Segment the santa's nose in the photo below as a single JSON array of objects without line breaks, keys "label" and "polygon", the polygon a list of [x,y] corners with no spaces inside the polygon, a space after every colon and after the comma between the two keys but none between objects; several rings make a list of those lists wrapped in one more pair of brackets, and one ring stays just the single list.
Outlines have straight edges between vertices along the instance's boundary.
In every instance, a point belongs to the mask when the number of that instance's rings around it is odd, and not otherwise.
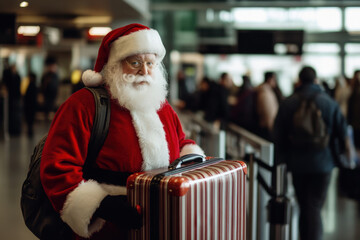
[{"label": "santa's nose", "polygon": [[148,66],[145,65],[147,64],[142,64],[141,67],[138,72],[140,75],[148,75],[150,72],[150,70]]}]

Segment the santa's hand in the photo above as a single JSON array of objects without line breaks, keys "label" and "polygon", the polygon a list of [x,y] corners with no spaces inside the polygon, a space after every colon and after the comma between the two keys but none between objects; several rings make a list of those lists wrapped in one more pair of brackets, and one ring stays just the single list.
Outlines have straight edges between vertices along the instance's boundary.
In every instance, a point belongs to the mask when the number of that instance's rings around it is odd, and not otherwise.
[{"label": "santa's hand", "polygon": [[102,201],[99,207],[95,212],[95,216],[102,218],[106,220],[114,223],[121,228],[126,229],[138,229],[142,227],[142,216],[138,212],[138,210],[130,205],[125,196],[106,196]]}]

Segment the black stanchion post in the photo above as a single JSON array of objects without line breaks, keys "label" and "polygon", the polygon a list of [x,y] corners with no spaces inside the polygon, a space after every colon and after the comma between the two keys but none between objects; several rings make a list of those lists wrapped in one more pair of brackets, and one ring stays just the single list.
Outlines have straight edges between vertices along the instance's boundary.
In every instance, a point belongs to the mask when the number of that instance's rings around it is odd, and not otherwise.
[{"label": "black stanchion post", "polygon": [[268,204],[268,220],[270,224],[270,240],[289,240],[289,224],[290,220],[291,210],[290,200],[286,196],[287,179],[285,165],[280,166],[274,167],[274,171],[272,173],[273,186],[275,186],[275,194],[270,200]]},{"label": "black stanchion post", "polygon": [[273,198],[269,201],[268,208],[268,218],[270,225],[270,240],[287,240],[288,238],[288,225],[290,217],[290,203],[288,198],[284,196],[281,196]]}]

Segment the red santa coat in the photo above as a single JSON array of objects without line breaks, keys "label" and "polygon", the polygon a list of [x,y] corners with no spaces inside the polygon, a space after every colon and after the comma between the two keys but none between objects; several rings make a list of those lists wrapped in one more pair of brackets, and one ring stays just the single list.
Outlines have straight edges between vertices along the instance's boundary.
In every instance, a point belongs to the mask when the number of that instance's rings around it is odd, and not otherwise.
[{"label": "red santa coat", "polygon": [[[126,195],[126,187],[105,183],[100,183],[95,180],[84,180],[82,170],[87,153],[95,111],[95,106],[93,96],[89,91],[83,89],[73,94],[59,109],[51,125],[43,151],[40,171],[42,184],[46,193],[56,210],[60,212],[61,217],[73,230],[76,234],[82,237],[89,237],[95,232],[100,232],[96,234],[101,239],[101,229],[109,228],[103,219],[91,219],[103,198],[109,195]],[[191,140],[186,139],[177,115],[167,101],[164,103],[159,110],[146,113],[131,112],[120,106],[116,99],[111,99],[111,115],[108,135],[96,160],[96,164],[99,168],[116,172],[137,172],[166,166],[179,157],[188,153],[196,153],[203,154],[202,150]],[[115,232],[109,234],[114,236]]]}]

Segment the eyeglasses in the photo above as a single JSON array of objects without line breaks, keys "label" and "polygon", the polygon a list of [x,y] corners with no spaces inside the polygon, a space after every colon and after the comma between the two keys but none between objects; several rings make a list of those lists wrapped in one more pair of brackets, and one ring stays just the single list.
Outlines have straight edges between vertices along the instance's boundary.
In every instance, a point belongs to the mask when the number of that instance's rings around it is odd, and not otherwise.
[{"label": "eyeglasses", "polygon": [[139,70],[145,65],[148,69],[152,69],[156,67],[157,63],[155,60],[145,59],[145,61],[142,60],[137,57],[129,57],[125,59],[125,61],[129,66],[131,68],[135,70]]}]

